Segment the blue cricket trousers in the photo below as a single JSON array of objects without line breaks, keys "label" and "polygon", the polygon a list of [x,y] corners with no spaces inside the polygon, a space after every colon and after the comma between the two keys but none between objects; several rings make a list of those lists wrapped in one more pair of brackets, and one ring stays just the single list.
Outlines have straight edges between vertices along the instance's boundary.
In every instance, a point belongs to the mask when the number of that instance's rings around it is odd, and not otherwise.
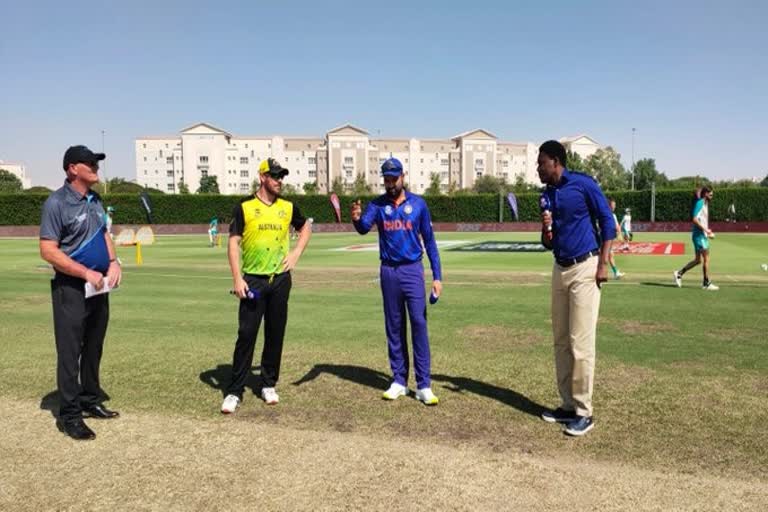
[{"label": "blue cricket trousers", "polygon": [[380,271],[380,282],[382,291],[386,333],[390,366],[395,382],[404,386],[408,385],[409,359],[407,342],[406,309],[410,320],[414,358],[414,366],[417,389],[427,388],[431,386],[431,363],[426,316],[426,296],[423,263],[419,261],[413,263],[397,265],[391,265],[383,262]]}]

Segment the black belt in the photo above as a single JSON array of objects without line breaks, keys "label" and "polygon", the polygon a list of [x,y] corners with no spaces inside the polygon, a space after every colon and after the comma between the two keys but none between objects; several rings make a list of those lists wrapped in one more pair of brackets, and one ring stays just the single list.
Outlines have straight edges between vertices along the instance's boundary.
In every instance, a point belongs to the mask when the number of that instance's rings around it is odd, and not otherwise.
[{"label": "black belt", "polygon": [[574,258],[560,259],[556,259],[556,263],[563,268],[567,268],[579,263],[581,263],[593,256],[596,256],[600,253],[596,250],[593,250]]}]

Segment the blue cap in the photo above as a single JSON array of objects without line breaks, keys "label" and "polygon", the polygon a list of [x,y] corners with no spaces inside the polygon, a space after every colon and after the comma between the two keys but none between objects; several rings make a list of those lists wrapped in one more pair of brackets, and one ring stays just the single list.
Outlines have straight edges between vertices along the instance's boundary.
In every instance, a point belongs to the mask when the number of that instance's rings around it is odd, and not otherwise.
[{"label": "blue cap", "polygon": [[403,167],[400,161],[396,158],[393,157],[388,159],[382,164],[381,168],[381,172],[383,176],[401,176],[403,173]]}]

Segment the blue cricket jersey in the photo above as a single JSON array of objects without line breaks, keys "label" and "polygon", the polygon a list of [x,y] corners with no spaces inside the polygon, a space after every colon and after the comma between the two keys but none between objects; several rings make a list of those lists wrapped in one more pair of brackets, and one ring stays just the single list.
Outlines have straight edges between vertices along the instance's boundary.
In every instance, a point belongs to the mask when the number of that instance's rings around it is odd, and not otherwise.
[{"label": "blue cricket jersey", "polygon": [[431,266],[434,280],[442,280],[440,258],[433,232],[429,210],[423,198],[406,190],[404,202],[397,206],[385,195],[380,196],[368,204],[359,221],[352,223],[359,234],[367,234],[375,223],[379,234],[380,258],[383,264],[398,265],[412,263],[422,260],[423,253],[422,240]]}]

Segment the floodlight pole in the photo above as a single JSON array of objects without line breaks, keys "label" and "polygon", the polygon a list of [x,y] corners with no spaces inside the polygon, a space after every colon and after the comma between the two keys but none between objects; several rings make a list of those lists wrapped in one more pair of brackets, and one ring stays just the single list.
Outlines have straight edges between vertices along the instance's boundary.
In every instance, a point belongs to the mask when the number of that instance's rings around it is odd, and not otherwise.
[{"label": "floodlight pole", "polygon": [[632,157],[631,178],[631,190],[635,190],[635,159],[634,152],[635,134],[636,130],[633,126],[632,131],[632,136],[631,153]]},{"label": "floodlight pole", "polygon": [[[107,176],[105,170],[106,164],[106,160],[103,160],[101,167],[102,174],[104,178],[104,190],[105,196],[108,192],[108,181]],[[101,130],[101,139],[102,145],[101,152],[105,154],[105,130]]]}]

